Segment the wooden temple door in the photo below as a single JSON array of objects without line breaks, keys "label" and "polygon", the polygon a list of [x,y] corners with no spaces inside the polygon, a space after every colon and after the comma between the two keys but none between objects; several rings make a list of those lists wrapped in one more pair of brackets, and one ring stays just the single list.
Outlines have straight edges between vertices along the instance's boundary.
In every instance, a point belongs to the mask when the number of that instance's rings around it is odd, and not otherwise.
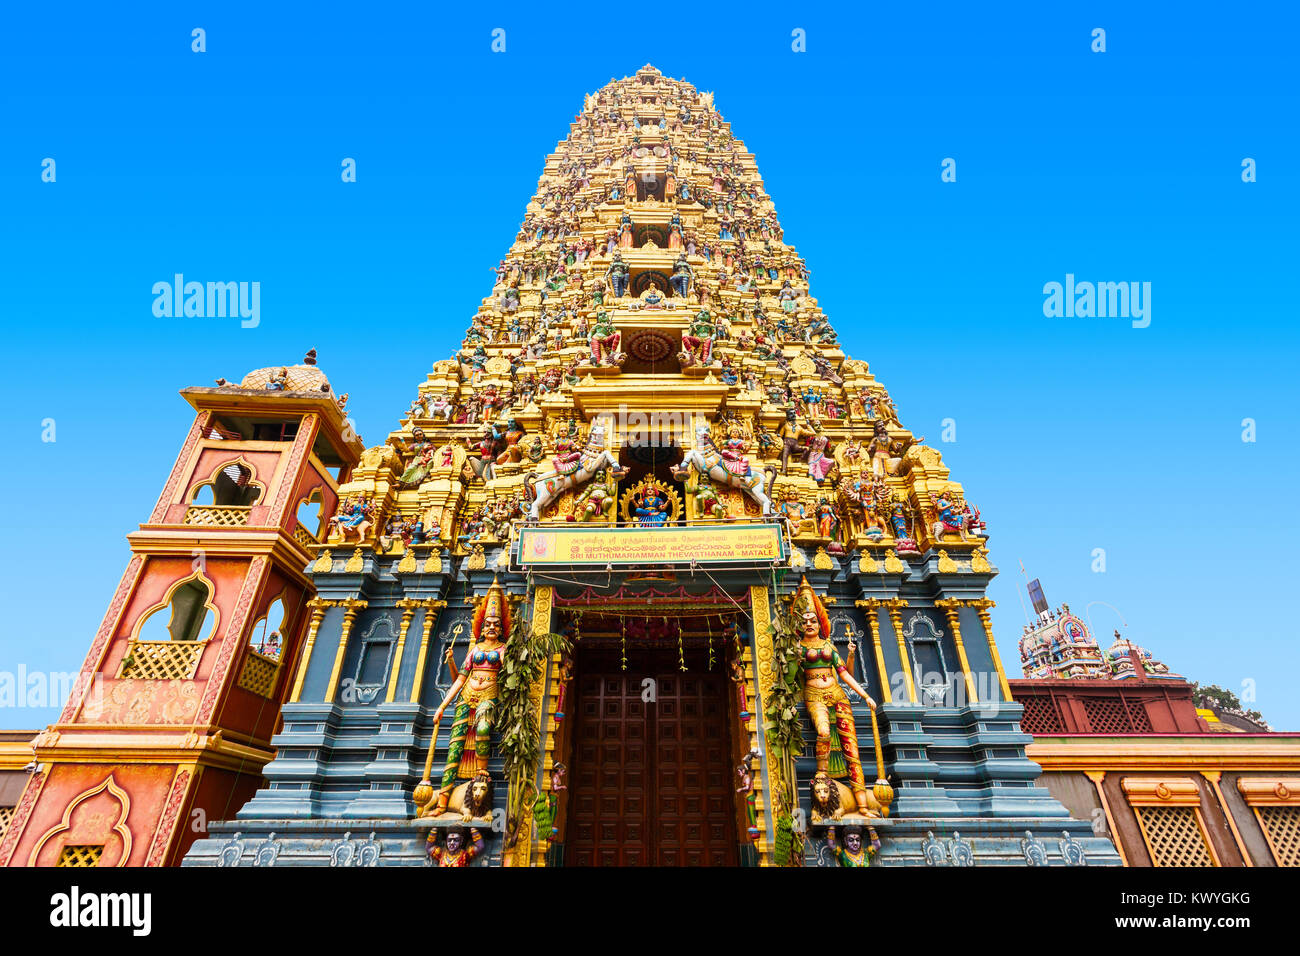
[{"label": "wooden temple door", "polygon": [[[580,648],[574,684],[577,694],[565,846],[565,863],[580,866],[736,866],[735,806],[729,713],[729,684],[720,665],[712,672],[679,671],[675,647],[668,651],[640,648],[629,652],[629,668],[621,671],[619,649]],[[648,700],[646,678],[653,679],[654,700]]]}]

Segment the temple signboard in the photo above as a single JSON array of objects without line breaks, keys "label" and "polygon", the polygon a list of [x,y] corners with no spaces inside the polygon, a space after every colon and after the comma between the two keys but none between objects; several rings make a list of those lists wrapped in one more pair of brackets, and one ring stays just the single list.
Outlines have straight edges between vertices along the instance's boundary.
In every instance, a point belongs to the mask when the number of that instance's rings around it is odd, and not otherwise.
[{"label": "temple signboard", "polygon": [[773,563],[785,561],[786,553],[780,529],[774,523],[730,526],[707,525],[661,528],[582,528],[550,527],[521,529],[518,542],[518,562],[523,566],[591,564],[624,566],[666,564],[738,564]]}]

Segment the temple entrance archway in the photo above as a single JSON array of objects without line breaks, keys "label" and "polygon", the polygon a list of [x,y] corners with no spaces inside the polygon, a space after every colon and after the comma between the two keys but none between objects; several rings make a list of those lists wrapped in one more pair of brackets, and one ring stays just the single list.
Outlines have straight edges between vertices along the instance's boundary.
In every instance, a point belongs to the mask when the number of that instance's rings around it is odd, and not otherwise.
[{"label": "temple entrance archway", "polygon": [[708,642],[694,635],[697,629],[676,618],[626,618],[613,625],[622,631],[617,638],[586,636],[576,645],[564,858],[567,866],[736,866],[739,858],[735,770],[738,724],[721,633],[714,638],[711,669]]},{"label": "temple entrance archway", "polygon": [[578,654],[575,674],[576,704],[565,863],[577,866],[725,866],[737,864],[737,856],[727,711],[727,682],[720,668],[711,673],[678,671],[675,648],[637,649],[638,665],[622,671],[619,647],[585,649]]}]

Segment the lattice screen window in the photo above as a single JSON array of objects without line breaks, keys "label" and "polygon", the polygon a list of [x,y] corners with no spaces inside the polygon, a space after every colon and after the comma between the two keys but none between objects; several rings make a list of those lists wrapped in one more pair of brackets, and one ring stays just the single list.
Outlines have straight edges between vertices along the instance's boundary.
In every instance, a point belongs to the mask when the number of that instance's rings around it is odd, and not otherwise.
[{"label": "lattice screen window", "polygon": [[1131,701],[1127,703],[1133,733],[1152,733],[1152,728],[1146,707],[1139,701]]},{"label": "lattice screen window", "polygon": [[1237,788],[1253,811],[1268,844],[1276,865],[1284,867],[1300,867],[1300,777],[1277,777],[1240,777],[1237,782]]},{"label": "lattice screen window", "polygon": [[63,847],[56,864],[59,867],[97,867],[104,849],[104,845],[68,845]]},{"label": "lattice screen window", "polygon": [[1139,818],[1155,867],[1191,867],[1215,865],[1200,824],[1198,808],[1190,806],[1142,806],[1134,808]]},{"label": "lattice screen window", "polygon": [[1260,806],[1254,808],[1258,819],[1272,850],[1278,866],[1285,867],[1300,867],[1300,806]]},{"label": "lattice screen window", "polygon": [[196,525],[218,527],[234,527],[248,525],[251,509],[247,507],[231,506],[210,506],[190,505],[184,514],[183,521],[184,525]]},{"label": "lattice screen window", "polygon": [[118,675],[119,679],[166,680],[176,679],[187,680],[193,678],[207,641],[163,641],[157,642],[133,641],[123,659]]},{"label": "lattice screen window", "polygon": [[2,839],[12,820],[15,812],[13,807],[0,807],[0,839]]},{"label": "lattice screen window", "polygon": [[265,697],[270,697],[274,688],[279,667],[279,662],[250,650],[245,659],[238,683],[240,687]]},{"label": "lattice screen window", "polygon": [[1052,700],[1046,697],[1032,696],[1023,699],[1024,712],[1020,722],[1021,729],[1027,733],[1038,735],[1063,733],[1063,729],[1055,706]]},{"label": "lattice screen window", "polygon": [[1084,698],[1083,707],[1092,733],[1128,733],[1133,730],[1122,700],[1117,698]]},{"label": "lattice screen window", "polygon": [[1219,866],[1219,860],[1201,813],[1202,781],[1199,777],[1132,776],[1121,779],[1121,786],[1138,819],[1153,866],[1176,867]]}]

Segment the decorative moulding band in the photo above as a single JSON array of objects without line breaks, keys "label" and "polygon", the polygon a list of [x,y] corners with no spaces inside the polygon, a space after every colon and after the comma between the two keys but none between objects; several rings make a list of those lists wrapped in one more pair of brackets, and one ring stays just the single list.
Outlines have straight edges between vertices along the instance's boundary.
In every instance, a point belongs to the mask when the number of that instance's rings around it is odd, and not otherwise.
[{"label": "decorative moulding band", "polygon": [[1195,780],[1189,777],[1125,777],[1122,781],[1122,787],[1132,806],[1168,806],[1172,805],[1198,806],[1200,801],[1200,789]]},{"label": "decorative moulding band", "polygon": [[1300,805],[1300,777],[1242,777],[1237,782],[1237,788],[1250,806],[1293,806]]}]

